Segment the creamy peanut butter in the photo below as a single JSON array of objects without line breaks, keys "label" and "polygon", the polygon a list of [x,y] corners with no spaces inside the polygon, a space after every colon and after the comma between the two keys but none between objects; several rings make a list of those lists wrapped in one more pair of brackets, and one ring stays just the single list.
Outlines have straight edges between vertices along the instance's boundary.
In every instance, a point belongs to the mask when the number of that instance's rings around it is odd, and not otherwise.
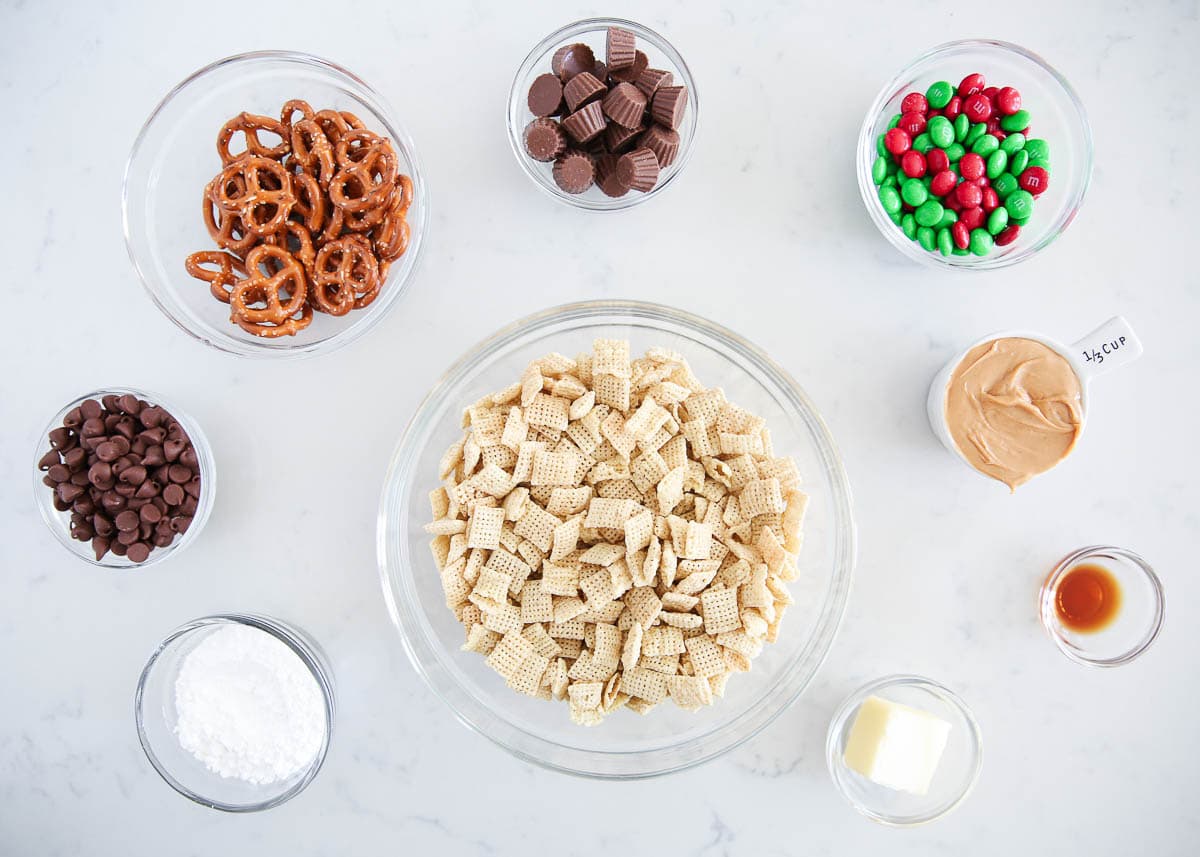
[{"label": "creamy peanut butter", "polygon": [[1080,381],[1068,361],[1060,353],[1037,341],[1025,338],[1000,338],[981,344],[970,350],[951,375],[945,406],[946,423],[958,449],[975,469],[1008,485],[1012,490],[1056,465],[1072,451],[1082,427],[1082,398]]}]

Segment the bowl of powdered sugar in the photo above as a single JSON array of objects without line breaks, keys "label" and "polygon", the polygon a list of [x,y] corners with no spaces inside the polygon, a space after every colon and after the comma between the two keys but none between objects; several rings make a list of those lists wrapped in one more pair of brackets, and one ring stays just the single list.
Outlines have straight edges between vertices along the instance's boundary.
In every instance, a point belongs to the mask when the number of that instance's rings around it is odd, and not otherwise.
[{"label": "bowl of powdered sugar", "polygon": [[197,803],[228,812],[250,812],[277,806],[301,792],[319,771],[326,754],[332,729],[334,699],[331,672],[319,647],[298,628],[266,616],[225,614],[197,619],[174,630],[155,650],[142,672],[134,701],[139,739],[151,764],[168,784]]}]

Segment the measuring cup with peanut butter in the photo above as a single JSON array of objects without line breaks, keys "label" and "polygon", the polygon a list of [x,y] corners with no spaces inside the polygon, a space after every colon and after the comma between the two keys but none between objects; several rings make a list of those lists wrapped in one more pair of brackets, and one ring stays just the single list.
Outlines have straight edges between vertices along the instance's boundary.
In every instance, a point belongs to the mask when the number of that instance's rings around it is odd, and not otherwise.
[{"label": "measuring cup with peanut butter", "polygon": [[1142,353],[1142,345],[1128,323],[1119,315],[1070,346],[1040,334],[1018,331],[998,333],[979,340],[948,362],[933,380],[927,403],[930,422],[935,434],[948,449],[981,474],[1004,483],[1011,491],[1064,460],[1075,449],[1086,422],[1088,384],[1093,377],[1136,360]]}]

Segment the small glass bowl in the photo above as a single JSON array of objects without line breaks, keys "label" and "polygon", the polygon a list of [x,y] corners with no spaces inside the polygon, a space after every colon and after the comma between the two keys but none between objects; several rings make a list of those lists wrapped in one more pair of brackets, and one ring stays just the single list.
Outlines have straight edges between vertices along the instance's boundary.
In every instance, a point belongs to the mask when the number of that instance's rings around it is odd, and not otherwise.
[{"label": "small glass bowl", "polygon": [[[1082,664],[1099,667],[1114,667],[1129,663],[1148,649],[1161,630],[1165,614],[1165,593],[1161,582],[1151,566],[1138,554],[1115,546],[1088,546],[1069,554],[1049,574],[1039,593],[1039,613],[1042,624],[1053,641],[1068,658]],[[1121,591],[1121,603],[1118,611],[1110,624],[1094,632],[1082,632],[1066,628],[1059,619],[1056,607],[1057,588],[1063,577],[1074,568],[1085,563],[1094,563],[1108,570],[1115,578]]]},{"label": "small glass bowl", "polygon": [[[1093,146],[1091,128],[1079,97],[1064,77],[1037,55],[1015,44],[994,40],[965,40],[941,44],[914,60],[885,85],[866,114],[859,136],[856,163],[860,192],[870,216],[884,236],[906,256],[927,266],[965,270],[995,270],[1029,259],[1061,235],[1078,214],[1092,176]],[[1031,112],[1031,136],[1048,140],[1052,165],[1049,188],[1037,199],[1029,222],[1012,244],[996,248],[986,256],[945,256],[924,250],[917,242],[909,240],[883,209],[870,170],[877,155],[876,140],[899,109],[900,102],[909,91],[924,92],[935,81],[946,80],[956,87],[965,75],[976,72],[983,73],[990,85],[1013,86],[1021,92],[1023,107]]]},{"label": "small glass bowl", "polygon": [[[518,69],[511,89],[507,112],[508,136],[514,155],[524,171],[539,189],[558,200],[579,208],[597,211],[621,210],[643,203],[661,192],[681,173],[691,155],[693,142],[698,124],[700,107],[695,83],[690,70],[677,50],[658,33],[638,23],[620,19],[595,18],[578,21],[553,32],[536,45]],[[581,41],[592,48],[597,60],[604,62],[606,35],[608,27],[619,27],[633,32],[637,39],[637,49],[648,55],[649,67],[670,71],[674,79],[673,85],[685,85],[688,92],[688,105],[682,124],[677,130],[680,137],[680,148],[674,163],[661,171],[657,184],[648,192],[630,191],[621,197],[613,198],[603,194],[596,185],[581,194],[567,194],[554,181],[550,163],[535,162],[524,149],[523,130],[535,118],[528,110],[527,95],[534,79],[551,71],[551,59],[557,48]]]},{"label": "small glass bowl", "polygon": [[[874,681],[853,692],[838,708],[830,724],[826,742],[827,764],[836,787],[855,809],[872,820],[893,827],[910,827],[924,824],[944,816],[965,800],[977,781],[982,766],[982,738],[979,726],[967,705],[955,694],[943,686],[926,678],[910,675],[892,675]],[[846,743],[859,708],[864,700],[873,695],[928,712],[950,723],[951,727],[946,746],[927,795],[915,795],[878,785],[847,766],[844,761]]]},{"label": "small glass bowl", "polygon": [[[335,702],[332,674],[324,653],[310,637],[295,627],[278,619],[252,614],[222,614],[197,619],[175,629],[155,650],[142,671],[135,693],[134,710],[139,740],[148,759],[163,780],[181,794],[199,804],[226,812],[254,812],[278,806],[301,792],[316,776],[326,756],[332,732]],[[213,773],[180,744],[174,732],[178,717],[175,705],[175,683],[185,658],[210,634],[228,624],[240,624],[268,633],[286,645],[299,657],[318,684],[324,701],[325,729],[320,749],[308,767],[286,780],[269,784],[255,784]]]},{"label": "small glass bowl", "polygon": [[[856,547],[849,486],[836,446],[814,405],[787,372],[750,343],[718,325],[682,311],[649,303],[596,301],[556,307],[509,324],[455,363],[423,401],[398,443],[385,478],[377,526],[379,566],[385,601],[413,667],[460,721],[523,760],[575,775],[612,779],[643,778],[685,769],[720,756],[763,730],[803,692],[823,662],[837,632],[848,596]],[[553,351],[573,355],[590,349],[595,338],[629,339],[633,355],[655,345],[681,352],[704,384],[723,388],[730,400],[767,420],[776,454],[794,456],[810,501],[805,516],[798,579],[789,586],[794,599],[776,641],[765,647],[749,672],[732,675],[724,698],[695,713],[664,704],[645,717],[621,710],[590,730],[571,723],[565,704],[530,698],[510,689],[478,653],[461,651],[464,630],[446,604],[439,573],[428,546],[429,491],[438,485],[438,462],[449,445],[462,436],[462,408],[516,381],[530,361]]]},{"label": "small glass bowl", "polygon": [[[265,51],[232,56],[203,67],[172,89],[150,115],[134,143],[126,168],[122,191],[124,231],[128,254],[151,299],[170,320],[191,336],[214,348],[243,357],[286,358],[331,351],[360,337],[380,321],[407,290],[420,257],[427,230],[429,211],[427,190],[412,140],[379,94],[354,74],[324,59],[297,52]],[[207,284],[189,276],[183,262],[192,251],[217,249],[205,227],[200,206],[203,189],[221,167],[214,141],[228,118],[244,111],[277,117],[286,101],[301,97],[317,109],[330,108],[355,112],[371,130],[390,138],[399,158],[399,169],[413,180],[414,200],[407,214],[412,236],[406,253],[393,263],[376,301],[341,318],[317,313],[311,324],[296,335],[271,339],[253,336],[230,322],[228,306],[212,298]]]},{"label": "small glass bowl", "polygon": [[[81,560],[103,568],[126,569],[142,569],[163,561],[183,550],[198,538],[210,515],[216,495],[217,475],[215,460],[211,445],[199,424],[174,402],[156,393],[124,387],[113,387],[90,392],[68,403],[53,417],[39,436],[33,462],[33,487],[35,500],[43,520],[60,543]],[[51,430],[61,427],[66,414],[87,399],[100,400],[103,396],[131,394],[154,405],[159,405],[181,424],[195,449],[200,469],[201,489],[196,512],[186,532],[163,548],[154,548],[143,563],[134,563],[126,557],[108,553],[98,562],[95,558],[90,541],[79,541],[72,538],[70,528],[71,512],[57,510],[53,503],[53,491],[42,481],[45,473],[38,468],[38,461],[50,448],[48,437]]]}]

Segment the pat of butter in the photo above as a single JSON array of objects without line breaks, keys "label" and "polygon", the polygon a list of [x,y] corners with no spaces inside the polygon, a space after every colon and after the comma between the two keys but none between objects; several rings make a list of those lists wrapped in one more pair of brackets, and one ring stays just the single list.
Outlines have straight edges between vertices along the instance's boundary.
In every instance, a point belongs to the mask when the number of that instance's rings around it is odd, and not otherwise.
[{"label": "pat of butter", "polygon": [[851,728],[844,755],[845,765],[876,783],[886,787],[919,795],[926,794],[945,748],[951,724],[927,712],[872,695],[861,704]]}]

